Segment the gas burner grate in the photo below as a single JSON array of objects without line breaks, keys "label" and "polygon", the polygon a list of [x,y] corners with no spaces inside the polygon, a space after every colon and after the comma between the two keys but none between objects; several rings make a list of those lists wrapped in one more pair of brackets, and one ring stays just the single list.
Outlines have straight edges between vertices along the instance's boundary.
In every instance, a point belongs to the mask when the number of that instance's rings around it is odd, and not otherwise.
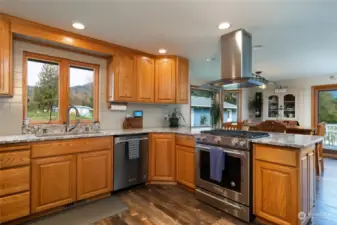
[{"label": "gas burner grate", "polygon": [[209,134],[220,136],[224,136],[237,138],[254,139],[265,137],[269,137],[270,136],[269,133],[261,132],[252,132],[248,131],[232,130],[215,129],[213,130],[200,131],[202,132],[200,133]]}]

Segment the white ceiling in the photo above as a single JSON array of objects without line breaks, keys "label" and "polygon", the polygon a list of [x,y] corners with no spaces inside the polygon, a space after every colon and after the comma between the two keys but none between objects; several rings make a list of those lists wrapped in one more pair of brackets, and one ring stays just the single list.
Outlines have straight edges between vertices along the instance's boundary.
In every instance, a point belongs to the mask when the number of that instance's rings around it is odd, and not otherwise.
[{"label": "white ceiling", "polygon": [[[262,49],[253,51],[253,70],[262,70],[265,77],[272,80],[279,80],[302,77],[330,75],[337,74],[337,1],[317,0],[244,0],[134,0],[115,1],[109,0],[0,0],[0,11],[9,14],[110,42],[155,54],[159,48],[163,47],[167,49],[169,54],[176,54],[190,58],[192,83],[212,80],[220,78],[220,36],[225,33],[242,27],[252,34],[254,45],[259,44],[264,45]],[[221,31],[217,29],[217,25],[225,20],[233,24],[229,30]],[[82,31],[74,30],[71,25],[73,21],[79,21],[85,24],[87,28]],[[214,61],[208,63],[205,59],[215,57]]]}]

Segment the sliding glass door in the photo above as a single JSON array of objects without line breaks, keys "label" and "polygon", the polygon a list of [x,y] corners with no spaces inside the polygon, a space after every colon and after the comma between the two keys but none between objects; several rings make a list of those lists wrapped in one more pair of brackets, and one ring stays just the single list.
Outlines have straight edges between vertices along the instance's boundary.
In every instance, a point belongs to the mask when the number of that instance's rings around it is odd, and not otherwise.
[{"label": "sliding glass door", "polygon": [[333,85],[317,86],[313,87],[315,102],[313,103],[315,108],[314,111],[314,117],[316,124],[324,122],[326,125],[326,132],[324,142],[324,148],[331,150],[337,150],[337,84]]}]

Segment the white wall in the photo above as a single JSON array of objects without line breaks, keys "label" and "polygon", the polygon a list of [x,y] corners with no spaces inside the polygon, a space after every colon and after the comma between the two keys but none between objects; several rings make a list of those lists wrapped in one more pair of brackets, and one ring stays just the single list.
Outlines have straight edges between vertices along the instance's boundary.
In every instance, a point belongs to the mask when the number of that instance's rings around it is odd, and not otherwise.
[{"label": "white wall", "polygon": [[[99,117],[102,129],[118,129],[122,128],[122,124],[126,113],[131,114],[135,110],[143,110],[144,114],[143,123],[143,127],[153,127],[166,126],[169,124],[164,119],[165,117],[175,106],[147,104],[129,104],[126,112],[115,112],[109,111],[105,100],[106,96],[106,73],[107,69],[106,60],[99,58],[58,49],[45,47],[25,42],[14,41],[13,59],[14,77],[14,97],[10,98],[0,98],[0,135],[10,135],[21,134],[22,116],[22,69],[23,51],[28,51],[43,54],[71,59],[77,61],[87,62],[100,65],[100,75],[99,113]],[[190,119],[189,105],[177,105],[185,116],[186,121],[189,123]]]}]

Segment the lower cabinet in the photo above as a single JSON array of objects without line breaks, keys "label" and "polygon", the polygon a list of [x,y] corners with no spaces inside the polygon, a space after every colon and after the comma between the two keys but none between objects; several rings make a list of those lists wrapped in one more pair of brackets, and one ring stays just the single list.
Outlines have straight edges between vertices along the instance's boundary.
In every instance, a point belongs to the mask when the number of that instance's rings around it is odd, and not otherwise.
[{"label": "lower cabinet", "polygon": [[175,181],[175,134],[150,134],[150,143],[149,178],[150,181]]},{"label": "lower cabinet", "polygon": [[112,191],[112,154],[111,150],[105,150],[96,152],[82,153],[77,155],[77,200],[81,200],[87,198]]},{"label": "lower cabinet", "polygon": [[307,224],[311,217],[311,212],[315,202],[315,161],[314,146],[301,149],[292,149],[272,146],[254,145],[254,212],[257,217],[274,224],[301,225]]},{"label": "lower cabinet", "polygon": [[0,224],[3,222],[9,221],[14,219],[29,215],[30,209],[30,193],[28,192],[2,197],[0,199]]},{"label": "lower cabinet", "polygon": [[176,146],[176,176],[177,182],[194,189],[195,187],[195,161],[194,148],[177,145]]},{"label": "lower cabinet", "polygon": [[76,199],[76,155],[64,155],[66,156],[61,156],[44,158],[32,159],[32,185],[31,196],[32,200],[31,205],[31,212],[38,212],[53,208],[74,202]]},{"label": "lower cabinet", "polygon": [[296,182],[297,182],[296,168],[289,167],[267,162],[256,160],[255,165],[256,175],[255,180],[256,184],[255,189],[255,211],[256,215],[269,221],[279,224],[286,224],[293,225],[297,224],[297,203],[298,195]]}]

